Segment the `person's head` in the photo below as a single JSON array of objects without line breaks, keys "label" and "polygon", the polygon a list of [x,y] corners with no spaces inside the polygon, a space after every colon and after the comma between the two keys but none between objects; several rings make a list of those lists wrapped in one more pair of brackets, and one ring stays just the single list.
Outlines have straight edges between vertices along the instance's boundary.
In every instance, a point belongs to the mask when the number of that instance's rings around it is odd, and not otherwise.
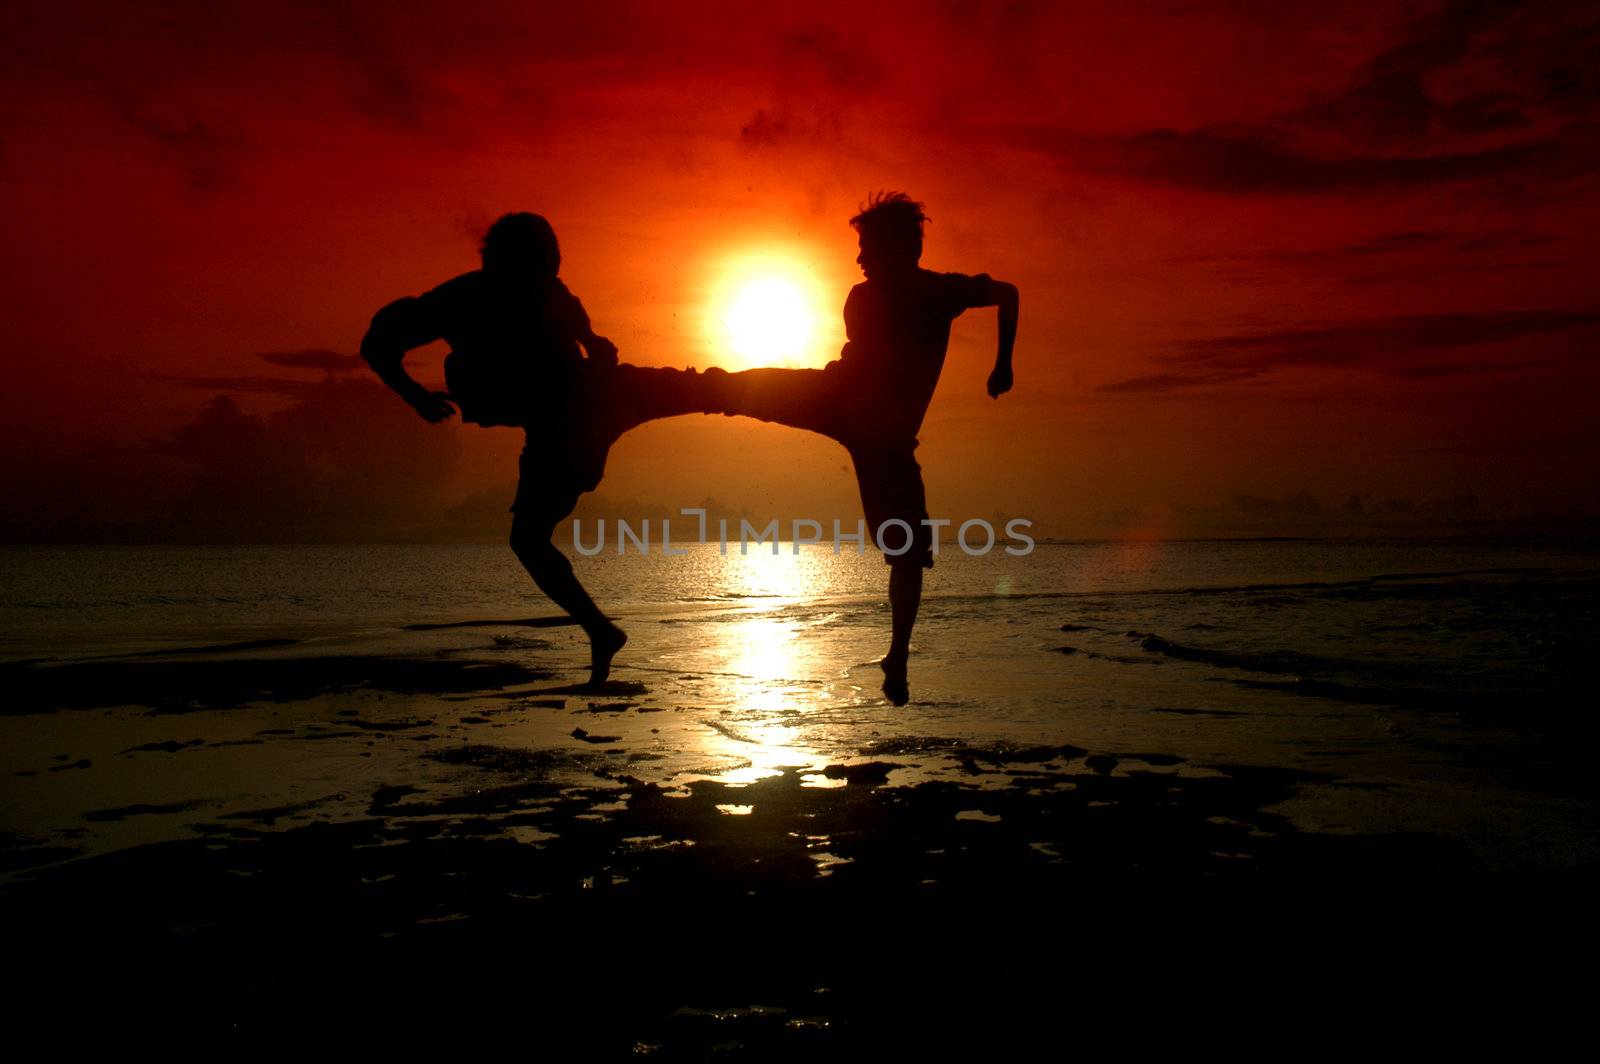
[{"label": "person's head", "polygon": [[492,224],[485,233],[480,248],[480,253],[485,270],[495,273],[526,274],[554,276],[559,272],[560,252],[556,236],[550,223],[542,216],[526,212],[516,212],[504,215]]},{"label": "person's head", "polygon": [[922,205],[901,192],[882,192],[872,195],[857,215],[849,222],[859,235],[860,253],[857,260],[868,278],[915,269],[922,253],[923,225],[929,220]]}]

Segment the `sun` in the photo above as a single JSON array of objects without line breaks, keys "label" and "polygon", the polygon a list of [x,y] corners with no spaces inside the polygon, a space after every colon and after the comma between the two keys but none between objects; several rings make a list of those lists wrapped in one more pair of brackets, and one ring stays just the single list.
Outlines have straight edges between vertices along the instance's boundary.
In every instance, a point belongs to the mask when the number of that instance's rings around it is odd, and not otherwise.
[{"label": "sun", "polygon": [[814,323],[812,314],[798,285],[782,277],[763,277],[745,282],[734,295],[726,312],[725,329],[734,353],[747,363],[755,365],[769,365],[792,362],[809,348]]},{"label": "sun", "polygon": [[821,364],[832,336],[823,311],[825,286],[814,265],[798,254],[770,253],[733,255],[721,262],[706,313],[707,336],[714,352],[710,362],[732,368],[775,366],[801,367]]}]

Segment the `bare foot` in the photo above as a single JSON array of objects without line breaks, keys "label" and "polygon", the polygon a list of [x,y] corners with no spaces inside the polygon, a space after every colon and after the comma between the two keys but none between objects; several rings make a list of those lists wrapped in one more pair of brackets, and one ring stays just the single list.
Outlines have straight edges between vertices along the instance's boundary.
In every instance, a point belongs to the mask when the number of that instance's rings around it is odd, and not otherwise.
[{"label": "bare foot", "polygon": [[591,674],[589,682],[590,686],[597,686],[605,682],[609,675],[612,660],[628,640],[628,636],[618,627],[608,623],[605,628],[590,632],[591,650]]},{"label": "bare foot", "polygon": [[907,658],[903,655],[890,655],[881,660],[879,664],[885,675],[882,690],[886,698],[895,706],[904,706],[909,700],[909,690],[907,676]]}]

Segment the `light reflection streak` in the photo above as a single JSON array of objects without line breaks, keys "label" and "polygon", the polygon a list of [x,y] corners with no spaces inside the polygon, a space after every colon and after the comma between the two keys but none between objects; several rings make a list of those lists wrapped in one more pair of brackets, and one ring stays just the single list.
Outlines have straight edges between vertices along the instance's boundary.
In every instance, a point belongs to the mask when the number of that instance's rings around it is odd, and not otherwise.
[{"label": "light reflection streak", "polygon": [[805,678],[826,674],[815,635],[830,617],[804,608],[827,592],[829,555],[811,550],[795,556],[785,545],[780,555],[751,552],[727,567],[727,593],[747,603],[738,618],[716,626],[708,656],[723,679],[727,708],[718,722],[705,730],[702,751],[717,758],[739,758],[745,764],[714,777],[725,784],[745,785],[790,769],[818,769],[826,761],[806,739],[816,731],[811,712],[826,705],[832,696],[826,686]]}]

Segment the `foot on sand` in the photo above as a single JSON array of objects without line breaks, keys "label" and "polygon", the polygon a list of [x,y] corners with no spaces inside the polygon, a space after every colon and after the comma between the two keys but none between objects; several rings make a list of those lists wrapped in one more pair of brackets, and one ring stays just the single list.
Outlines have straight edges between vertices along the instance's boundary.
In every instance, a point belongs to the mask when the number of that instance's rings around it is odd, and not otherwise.
[{"label": "foot on sand", "polygon": [[591,644],[591,673],[589,682],[590,686],[597,686],[605,682],[609,675],[612,660],[628,640],[628,636],[618,627],[608,623],[605,627],[589,632]]},{"label": "foot on sand", "polygon": [[909,690],[907,676],[907,657],[902,656],[887,656],[878,663],[886,676],[882,686],[883,695],[895,706],[904,706],[909,700]]}]

